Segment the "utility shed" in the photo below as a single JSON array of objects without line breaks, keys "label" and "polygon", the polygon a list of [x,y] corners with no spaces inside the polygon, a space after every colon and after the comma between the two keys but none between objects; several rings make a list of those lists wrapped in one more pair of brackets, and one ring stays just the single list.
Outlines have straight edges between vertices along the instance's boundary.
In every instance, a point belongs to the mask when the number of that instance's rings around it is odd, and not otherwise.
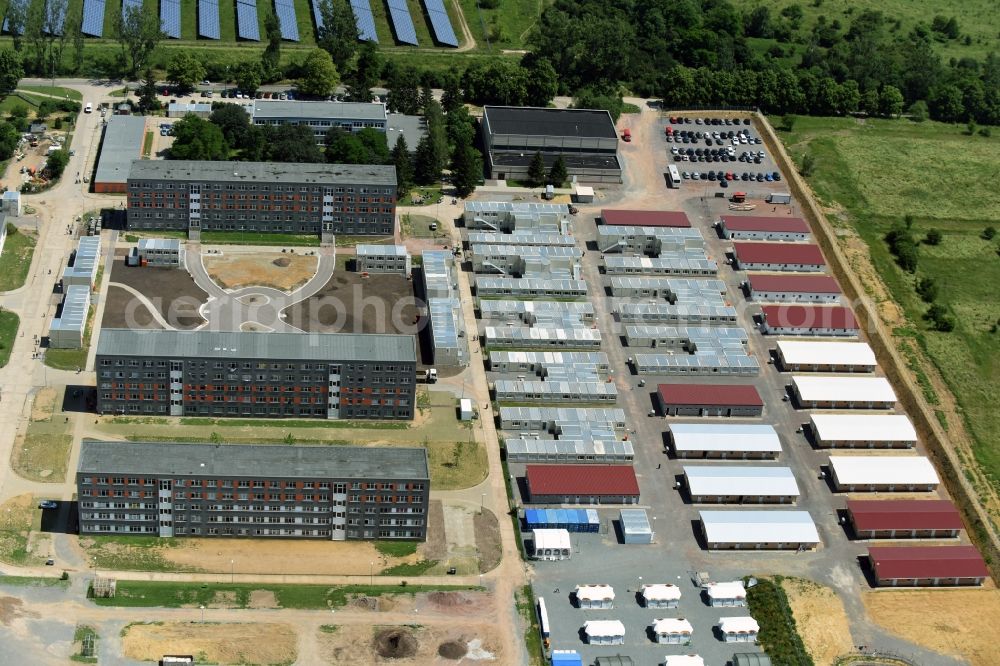
[{"label": "utility shed", "polygon": [[838,377],[816,376],[793,376],[791,381],[793,393],[798,404],[803,408],[822,409],[892,409],[896,403],[896,396],[888,380],[882,377]]},{"label": "utility shed", "polygon": [[633,661],[631,657],[620,655],[616,655],[612,656],[601,656],[596,659],[595,666],[633,666]]},{"label": "utility shed", "polygon": [[534,465],[528,464],[525,473],[530,502],[535,503],[560,504],[633,504],[639,501],[639,488],[632,465]]},{"label": "utility shed", "polygon": [[698,655],[692,654],[690,655],[668,655],[665,657],[664,666],[705,666],[704,660]]},{"label": "utility shed", "polygon": [[724,238],[736,240],[787,241],[805,241],[809,235],[809,228],[807,223],[801,218],[796,217],[720,215],[719,228]]},{"label": "utility shed", "polygon": [[963,527],[961,514],[950,500],[852,500],[847,503],[848,516],[856,538],[863,539],[942,538],[956,538]]},{"label": "utility shed", "polygon": [[657,388],[657,394],[662,412],[665,416],[741,416],[748,417],[761,416],[763,409],[763,402],[754,385],[718,384],[660,384]]},{"label": "utility shed", "polygon": [[574,591],[574,597],[578,608],[585,609],[612,609],[614,606],[615,592],[612,586],[605,584],[589,584],[587,585],[577,585]]},{"label": "utility shed", "polygon": [[762,424],[726,424],[707,423],[703,424],[670,424],[669,429],[669,437],[670,445],[675,456],[682,459],[697,458],[732,459],[774,459],[781,453],[781,445],[778,435],[773,426]]},{"label": "utility shed", "polygon": [[873,350],[866,342],[826,341],[797,341],[783,340],[777,342],[775,351],[782,369],[794,372],[873,372],[878,366]]},{"label": "utility shed", "polygon": [[939,478],[930,460],[923,456],[847,456],[831,455],[830,460],[833,481],[837,491],[852,492],[869,492],[886,491],[905,492],[934,490],[939,485]]},{"label": "utility shed", "polygon": [[532,551],[534,559],[552,561],[570,559],[572,550],[569,532],[564,529],[531,529],[532,539]]},{"label": "utility shed", "polygon": [[552,666],[583,666],[582,657],[574,650],[552,650],[551,660]]},{"label": "utility shed", "polygon": [[653,542],[654,533],[647,515],[646,511],[642,509],[622,509],[620,512],[620,522],[624,544],[649,544]]},{"label": "utility shed", "polygon": [[640,593],[642,598],[643,606],[647,608],[653,608],[668,609],[677,608],[682,594],[680,589],[677,585],[669,584],[643,584]]},{"label": "utility shed", "polygon": [[917,434],[908,416],[900,414],[837,414],[815,413],[810,415],[810,428],[817,446],[825,448],[913,448],[917,442]]},{"label": "utility shed", "polygon": [[764,503],[794,503],[800,494],[797,484],[791,469],[787,467],[763,466],[683,466],[683,474],[692,503],[721,503],[725,504]]},{"label": "utility shed", "polygon": [[798,510],[760,510],[710,511],[700,511],[701,531],[708,550],[733,549],[762,550],[801,550],[814,548],[821,542],[817,529],[808,511]]},{"label": "utility shed", "polygon": [[682,211],[636,210],[612,209],[602,209],[600,219],[604,225],[615,226],[662,227],[691,227],[690,221],[686,214]]},{"label": "utility shed", "polygon": [[720,618],[718,625],[722,637],[725,642],[740,642],[751,643],[756,641],[759,630],[759,626],[756,620],[748,616],[741,617],[730,617]]},{"label": "utility shed", "polygon": [[680,644],[685,645],[689,644],[693,633],[693,627],[689,621],[683,618],[661,618],[653,620],[650,626],[654,638],[657,643],[666,644]]},{"label": "utility shed", "polygon": [[871,547],[867,556],[878,586],[901,586],[916,587],[981,585],[989,575],[983,558],[974,546],[905,546],[901,547]]},{"label": "utility shed", "polygon": [[734,607],[745,606],[747,593],[743,582],[739,580],[734,581],[708,583],[704,588],[710,606],[715,607]]},{"label": "utility shed", "polygon": [[93,185],[95,193],[127,193],[127,182],[132,162],[140,159],[145,135],[145,118],[141,116],[115,115],[110,118],[104,127],[97,167],[94,177]]},{"label": "utility shed", "polygon": [[589,644],[602,645],[619,645],[624,644],[625,632],[625,628],[622,622],[617,620],[591,620],[584,622],[583,630]]},{"label": "utility shed", "polygon": [[858,336],[859,325],[851,309],[843,306],[827,306],[791,304],[787,305],[766,305],[762,307],[762,333],[776,335],[843,336]]},{"label": "utility shed", "polygon": [[770,274],[752,273],[747,276],[746,287],[749,299],[754,301],[835,303],[839,301],[842,293],[837,280],[833,277],[825,275],[795,274]]},{"label": "utility shed", "polygon": [[796,243],[736,242],[733,247],[737,270],[752,271],[791,271],[820,272],[824,270],[826,265],[819,247],[814,244]]},{"label": "utility shed", "polygon": [[772,662],[769,656],[764,653],[734,653],[732,662],[733,666],[772,666]]}]

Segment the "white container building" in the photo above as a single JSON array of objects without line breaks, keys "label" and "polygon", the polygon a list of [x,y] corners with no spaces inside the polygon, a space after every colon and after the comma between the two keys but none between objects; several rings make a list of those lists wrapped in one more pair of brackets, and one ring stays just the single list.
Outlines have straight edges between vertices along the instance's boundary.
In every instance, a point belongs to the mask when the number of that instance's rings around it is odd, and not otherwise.
[{"label": "white container building", "polygon": [[590,366],[599,374],[606,375],[609,370],[609,361],[606,353],[602,352],[578,351],[493,351],[488,354],[489,370],[496,372],[515,373],[529,373],[546,376],[549,370],[561,367],[579,365]]},{"label": "white container building", "polygon": [[80,238],[76,249],[71,256],[70,262],[65,268],[62,275],[62,282],[64,288],[74,285],[84,285],[89,289],[93,289],[98,270],[101,250],[101,236],[86,236]]},{"label": "white container building", "polygon": [[572,349],[599,349],[602,341],[600,330],[589,328],[575,328],[571,329],[561,328],[525,327],[509,326],[503,327],[485,326],[484,331],[484,346],[491,348],[513,348],[544,349],[549,348]]},{"label": "white container building", "polygon": [[575,246],[576,240],[573,236],[550,232],[539,232],[529,230],[525,231],[516,231],[512,233],[500,233],[484,231],[472,231],[467,234],[467,241],[470,246],[481,244],[524,246],[559,246],[570,247]]},{"label": "white container building", "polygon": [[619,302],[614,305],[614,311],[618,316],[618,322],[632,324],[690,326],[731,326],[737,324],[737,312],[734,307],[726,305],[694,305],[680,304]]},{"label": "white container building", "polygon": [[658,275],[691,276],[715,276],[718,272],[718,266],[716,262],[707,258],[702,250],[691,253],[673,253],[669,254],[661,253],[659,257],[620,256],[616,255],[605,256],[603,260],[606,275]]},{"label": "white container building", "polygon": [[741,617],[728,617],[720,618],[718,625],[722,637],[725,642],[750,643],[756,642],[759,631],[759,624],[752,617],[746,616]]},{"label": "white container building", "polygon": [[140,239],[136,248],[136,255],[140,261],[149,266],[177,267],[183,264],[180,239],[158,238]]},{"label": "white container building", "polygon": [[708,583],[704,588],[709,605],[713,607],[741,607],[746,606],[747,592],[742,580]]},{"label": "white container building", "polygon": [[731,459],[743,460],[750,459],[776,459],[781,451],[781,444],[777,433],[773,426],[762,424],[718,424],[710,423],[682,424],[678,423],[669,425],[670,448],[677,458],[688,459],[692,458]]},{"label": "white container building", "polygon": [[755,550],[802,550],[815,548],[820,542],[818,531],[808,511],[800,510],[700,510],[701,532],[708,550],[736,549]]},{"label": "white container building", "polygon": [[865,342],[817,341],[782,340],[777,342],[775,351],[782,369],[794,372],[874,372],[877,367],[877,361],[871,347]]},{"label": "white container building", "polygon": [[587,298],[588,288],[586,281],[574,279],[516,278],[496,276],[477,275],[475,279],[476,295],[480,297],[509,297],[529,299],[569,298],[578,299]]},{"label": "white container building", "polygon": [[808,376],[796,375],[791,378],[793,394],[799,406],[810,409],[892,409],[898,400],[888,380],[882,377],[850,377]]},{"label": "white container building", "polygon": [[90,288],[84,285],[71,285],[65,289],[60,316],[52,320],[49,333],[49,347],[60,349],[78,349],[82,347],[85,334],[85,330],[90,307]]},{"label": "white container building", "polygon": [[530,301],[506,299],[495,300],[483,299],[478,304],[481,319],[485,321],[506,322],[511,323],[520,322],[526,325],[534,325],[540,318],[567,315],[575,317],[586,323],[593,323],[595,316],[594,306],[591,302],[583,301],[546,301],[538,300]]},{"label": "white container building", "polygon": [[693,354],[677,353],[664,353],[658,354],[640,353],[633,356],[633,364],[638,375],[651,375],[674,376],[680,375],[695,376],[721,375],[726,376],[755,376],[759,374],[759,362],[745,351],[729,353],[722,351],[699,352]]},{"label": "white container building", "polygon": [[449,367],[459,367],[467,365],[469,361],[468,343],[464,330],[464,319],[459,298],[430,298],[427,302],[429,329],[432,347],[432,356],[434,365]]},{"label": "white container building", "polygon": [[520,407],[500,407],[500,429],[516,431],[557,431],[559,424],[584,423],[606,425],[617,431],[625,430],[626,420],[624,411],[619,408],[592,408]]},{"label": "white container building", "polygon": [[578,608],[590,610],[606,610],[613,609],[614,605],[615,593],[612,586],[605,584],[588,584],[575,586],[574,593],[575,602]]},{"label": "white container building", "polygon": [[634,461],[634,448],[631,442],[614,439],[601,440],[557,439],[556,440],[520,439],[506,439],[504,443],[508,462],[525,463],[578,464],[615,464],[630,463]]},{"label": "white container building", "polygon": [[532,534],[532,553],[534,560],[553,561],[570,559],[572,550],[570,535],[566,529],[533,529]]},{"label": "white container building", "polygon": [[582,253],[578,248],[571,246],[520,246],[508,245],[478,244],[471,247],[472,268],[476,274],[516,275],[526,277],[573,279],[581,279],[579,262]]},{"label": "white container building", "polygon": [[722,304],[721,295],[726,293],[726,286],[722,281],[715,279],[703,279],[657,276],[639,277],[615,275],[607,279],[612,296],[630,298],[663,298],[674,304],[685,301],[691,304]]},{"label": "white container building", "polygon": [[407,277],[411,276],[412,262],[411,256],[405,246],[398,245],[358,244],[356,248],[356,272],[400,274]]},{"label": "white container building", "polygon": [[495,400],[519,402],[540,401],[547,403],[567,403],[578,402],[593,403],[604,402],[615,403],[618,395],[616,384],[609,382],[585,382],[498,380],[494,383]]},{"label": "white container building", "polygon": [[465,228],[472,230],[483,230],[497,232],[534,231],[564,234],[569,230],[571,224],[568,205],[562,204],[522,202],[474,201],[467,201],[464,206],[463,219]]},{"label": "white container building", "polygon": [[932,491],[939,485],[939,478],[930,460],[923,456],[850,456],[830,455],[830,466],[834,485],[837,490],[847,492],[876,492],[880,491],[899,492]]},{"label": "white container building", "polygon": [[693,627],[689,621],[683,618],[659,618],[652,621],[651,626],[651,630],[656,642],[663,644],[675,644],[686,645],[690,644],[692,633],[693,635]]},{"label": "white container building", "polygon": [[690,227],[651,227],[598,225],[597,230],[597,247],[603,253],[631,253],[658,256],[661,252],[704,248],[705,241],[699,229]]},{"label": "white container building", "polygon": [[746,330],[740,327],[714,326],[679,326],[627,324],[624,328],[626,342],[629,347],[653,348],[681,352],[694,352],[700,349],[707,351],[732,351],[745,353],[748,337]]},{"label": "white container building", "polygon": [[913,448],[917,442],[917,434],[912,423],[906,415],[898,414],[883,415],[814,413],[810,415],[810,429],[817,446],[824,448]]},{"label": "white container building", "polygon": [[688,492],[693,503],[748,504],[774,503],[779,504],[794,503],[801,494],[791,469],[787,467],[765,466],[713,466],[686,466],[682,468]]},{"label": "white container building", "polygon": [[622,530],[623,540],[624,544],[649,544],[653,543],[654,533],[646,511],[642,509],[622,509],[620,512],[620,525]]},{"label": "white container building", "polygon": [[673,609],[678,607],[682,594],[681,590],[677,585],[671,584],[643,584],[640,589],[640,593],[643,606],[647,608],[668,609]]},{"label": "white container building", "polygon": [[453,271],[453,263],[454,259],[452,253],[444,250],[427,250],[422,253],[422,271],[425,283],[426,298],[450,298],[457,294],[458,287],[456,277]]},{"label": "white container building", "polygon": [[625,628],[622,622],[617,620],[589,620],[584,622],[583,629],[585,635],[588,643],[594,645],[622,645],[625,641]]}]

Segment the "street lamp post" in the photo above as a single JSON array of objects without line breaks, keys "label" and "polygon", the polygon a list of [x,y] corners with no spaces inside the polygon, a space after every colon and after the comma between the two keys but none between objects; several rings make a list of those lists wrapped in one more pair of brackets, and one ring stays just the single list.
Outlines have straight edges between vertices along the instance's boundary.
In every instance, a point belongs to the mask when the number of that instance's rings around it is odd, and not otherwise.
[{"label": "street lamp post", "polygon": [[235,560],[231,558],[231,583],[234,583],[234,574]]},{"label": "street lamp post", "polygon": [[373,586],[373,573],[374,561],[370,561],[370,585]]},{"label": "street lamp post", "polygon": [[204,605],[200,605],[201,615],[201,623],[204,624],[204,617],[205,607]]},{"label": "street lamp post", "polygon": [[484,511],[484,506],[486,494],[485,492],[481,494],[481,502],[480,513],[481,515]]}]

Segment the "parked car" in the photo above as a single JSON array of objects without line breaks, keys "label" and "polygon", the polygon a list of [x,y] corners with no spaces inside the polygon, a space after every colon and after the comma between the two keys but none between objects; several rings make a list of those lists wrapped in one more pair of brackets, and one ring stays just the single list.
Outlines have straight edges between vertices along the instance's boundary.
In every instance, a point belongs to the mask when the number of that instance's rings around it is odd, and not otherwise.
[{"label": "parked car", "polygon": [[781,176],[779,172],[775,171],[774,173],[773,171],[772,177],[774,181],[779,181],[781,180]]},{"label": "parked car", "polygon": [[43,500],[39,502],[38,507],[41,509],[54,509],[58,508],[58,503],[54,501],[50,500]]}]

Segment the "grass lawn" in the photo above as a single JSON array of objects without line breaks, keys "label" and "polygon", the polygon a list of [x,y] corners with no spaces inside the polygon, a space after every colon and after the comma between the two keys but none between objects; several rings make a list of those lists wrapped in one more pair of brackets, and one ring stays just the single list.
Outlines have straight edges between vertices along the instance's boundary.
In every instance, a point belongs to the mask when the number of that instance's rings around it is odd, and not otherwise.
[{"label": "grass lawn", "polygon": [[[436,231],[430,229],[430,224],[437,223],[436,219],[430,216],[415,214],[405,214],[401,216],[401,230],[403,238],[433,238],[440,234],[440,229]],[[439,229],[442,225],[438,224]]]},{"label": "grass lawn", "polygon": [[525,625],[524,641],[529,658],[529,665],[534,666],[541,666],[547,662],[542,649],[542,641],[533,591],[530,585],[525,585],[519,590],[515,591],[516,608]]},{"label": "grass lawn", "polygon": [[279,246],[296,246],[317,247],[321,244],[319,236],[309,235],[283,234],[259,232],[220,231],[201,231],[201,243],[206,244],[262,245]]},{"label": "grass lawn", "polygon": [[20,85],[17,89],[25,91],[63,98],[67,97],[72,100],[78,101],[82,101],[82,93],[73,89],[56,86],[38,86]]},{"label": "grass lawn", "polygon": [[142,152],[142,156],[144,159],[148,159],[151,153],[154,136],[150,130],[145,133]]},{"label": "grass lawn", "polygon": [[86,560],[91,567],[95,559],[99,569],[151,571],[181,571],[188,570],[198,571],[198,568],[186,569],[170,561],[163,556],[161,549],[168,548],[179,545],[175,540],[149,536],[88,536],[79,540],[86,553]]},{"label": "grass lawn", "polygon": [[65,588],[69,586],[69,581],[54,577],[9,576],[0,576],[0,587],[5,586],[30,587],[61,587]]},{"label": "grass lawn", "polygon": [[[378,596],[390,594],[408,594],[444,590],[473,590],[478,588],[462,586],[397,585],[393,586],[338,586],[247,583],[243,584],[212,584],[130,581],[121,580],[117,585],[116,596],[112,598],[96,598],[92,601],[100,606],[137,607],[178,607],[193,606],[246,608],[249,604],[251,592],[261,590],[273,592],[280,608],[310,609],[322,609],[342,607],[356,596]],[[220,604],[216,599],[224,599]]]},{"label": "grass lawn", "polygon": [[[964,127],[934,123],[913,123],[909,121],[833,119],[799,117],[792,133],[781,134],[797,160],[808,150],[817,161],[810,183],[824,203],[844,213],[830,216],[833,223],[847,232],[854,229],[867,245],[870,262],[892,298],[902,309],[903,319],[888,322],[896,334],[897,344],[911,364],[919,364],[917,348],[925,352],[958,402],[965,427],[970,434],[975,457],[993,486],[1000,489],[1000,414],[991,405],[1000,388],[1000,335],[991,329],[1000,317],[1000,300],[996,295],[1000,282],[999,237],[989,241],[979,237],[984,228],[1000,224],[1000,201],[985,183],[995,182],[1000,173],[996,156],[1000,150],[1000,139],[963,135]],[[920,245],[916,276],[904,272],[896,266],[883,239],[890,226],[907,214],[914,216],[913,235],[921,240],[932,227],[940,230],[944,237],[939,246]],[[952,311],[957,325],[952,333],[931,331],[922,317],[927,308],[914,291],[915,277],[933,277],[939,286],[938,301]],[[939,401],[926,376],[918,368],[917,377],[930,403]]]},{"label": "grass lawn", "polygon": [[[36,508],[34,496],[26,494],[9,499],[0,506],[0,561],[22,566],[33,566],[40,565],[45,561],[41,558],[28,551],[28,535],[30,531],[39,527],[41,519],[41,511]],[[21,584],[15,576],[10,584]],[[0,581],[5,581],[8,577],[2,577]]]},{"label": "grass lawn", "polygon": [[0,292],[10,291],[19,288],[24,285],[30,266],[37,238],[34,232],[24,231],[10,225],[7,230],[7,235],[0,258]]},{"label": "grass lawn", "polygon": [[[92,305],[89,310],[87,323],[84,336],[84,345],[78,349],[46,349],[44,356],[44,363],[50,367],[63,370],[76,370],[85,367],[93,329],[93,322],[95,309]],[[96,284],[100,285],[101,272],[99,271]]]},{"label": "grass lawn", "polygon": [[413,541],[376,541],[374,544],[377,551],[382,554],[391,557],[406,557],[415,553],[419,544]]},{"label": "grass lawn", "polygon": [[62,415],[56,413],[56,406],[62,403],[63,391],[50,388],[43,390],[36,395],[31,417],[22,443],[13,448],[11,458],[11,466],[21,477],[35,481],[57,483],[64,481],[72,440],[70,425]]},{"label": "grass lawn", "polygon": [[494,9],[479,8],[476,0],[459,0],[470,30],[480,47],[485,48],[487,44],[495,50],[506,49],[519,49],[525,46],[531,29],[539,19],[543,8],[552,2],[549,0],[506,0]]},{"label": "grass lawn", "polygon": [[17,314],[6,310],[0,310],[0,368],[4,367],[8,362],[17,333],[20,321]]},{"label": "grass lawn", "polygon": [[[399,198],[397,205],[402,206],[421,206],[432,207],[437,203],[438,199],[442,197],[442,186],[439,184],[428,186],[418,186],[413,188],[404,196]],[[416,204],[412,201],[414,196],[422,197],[422,204]]]}]

